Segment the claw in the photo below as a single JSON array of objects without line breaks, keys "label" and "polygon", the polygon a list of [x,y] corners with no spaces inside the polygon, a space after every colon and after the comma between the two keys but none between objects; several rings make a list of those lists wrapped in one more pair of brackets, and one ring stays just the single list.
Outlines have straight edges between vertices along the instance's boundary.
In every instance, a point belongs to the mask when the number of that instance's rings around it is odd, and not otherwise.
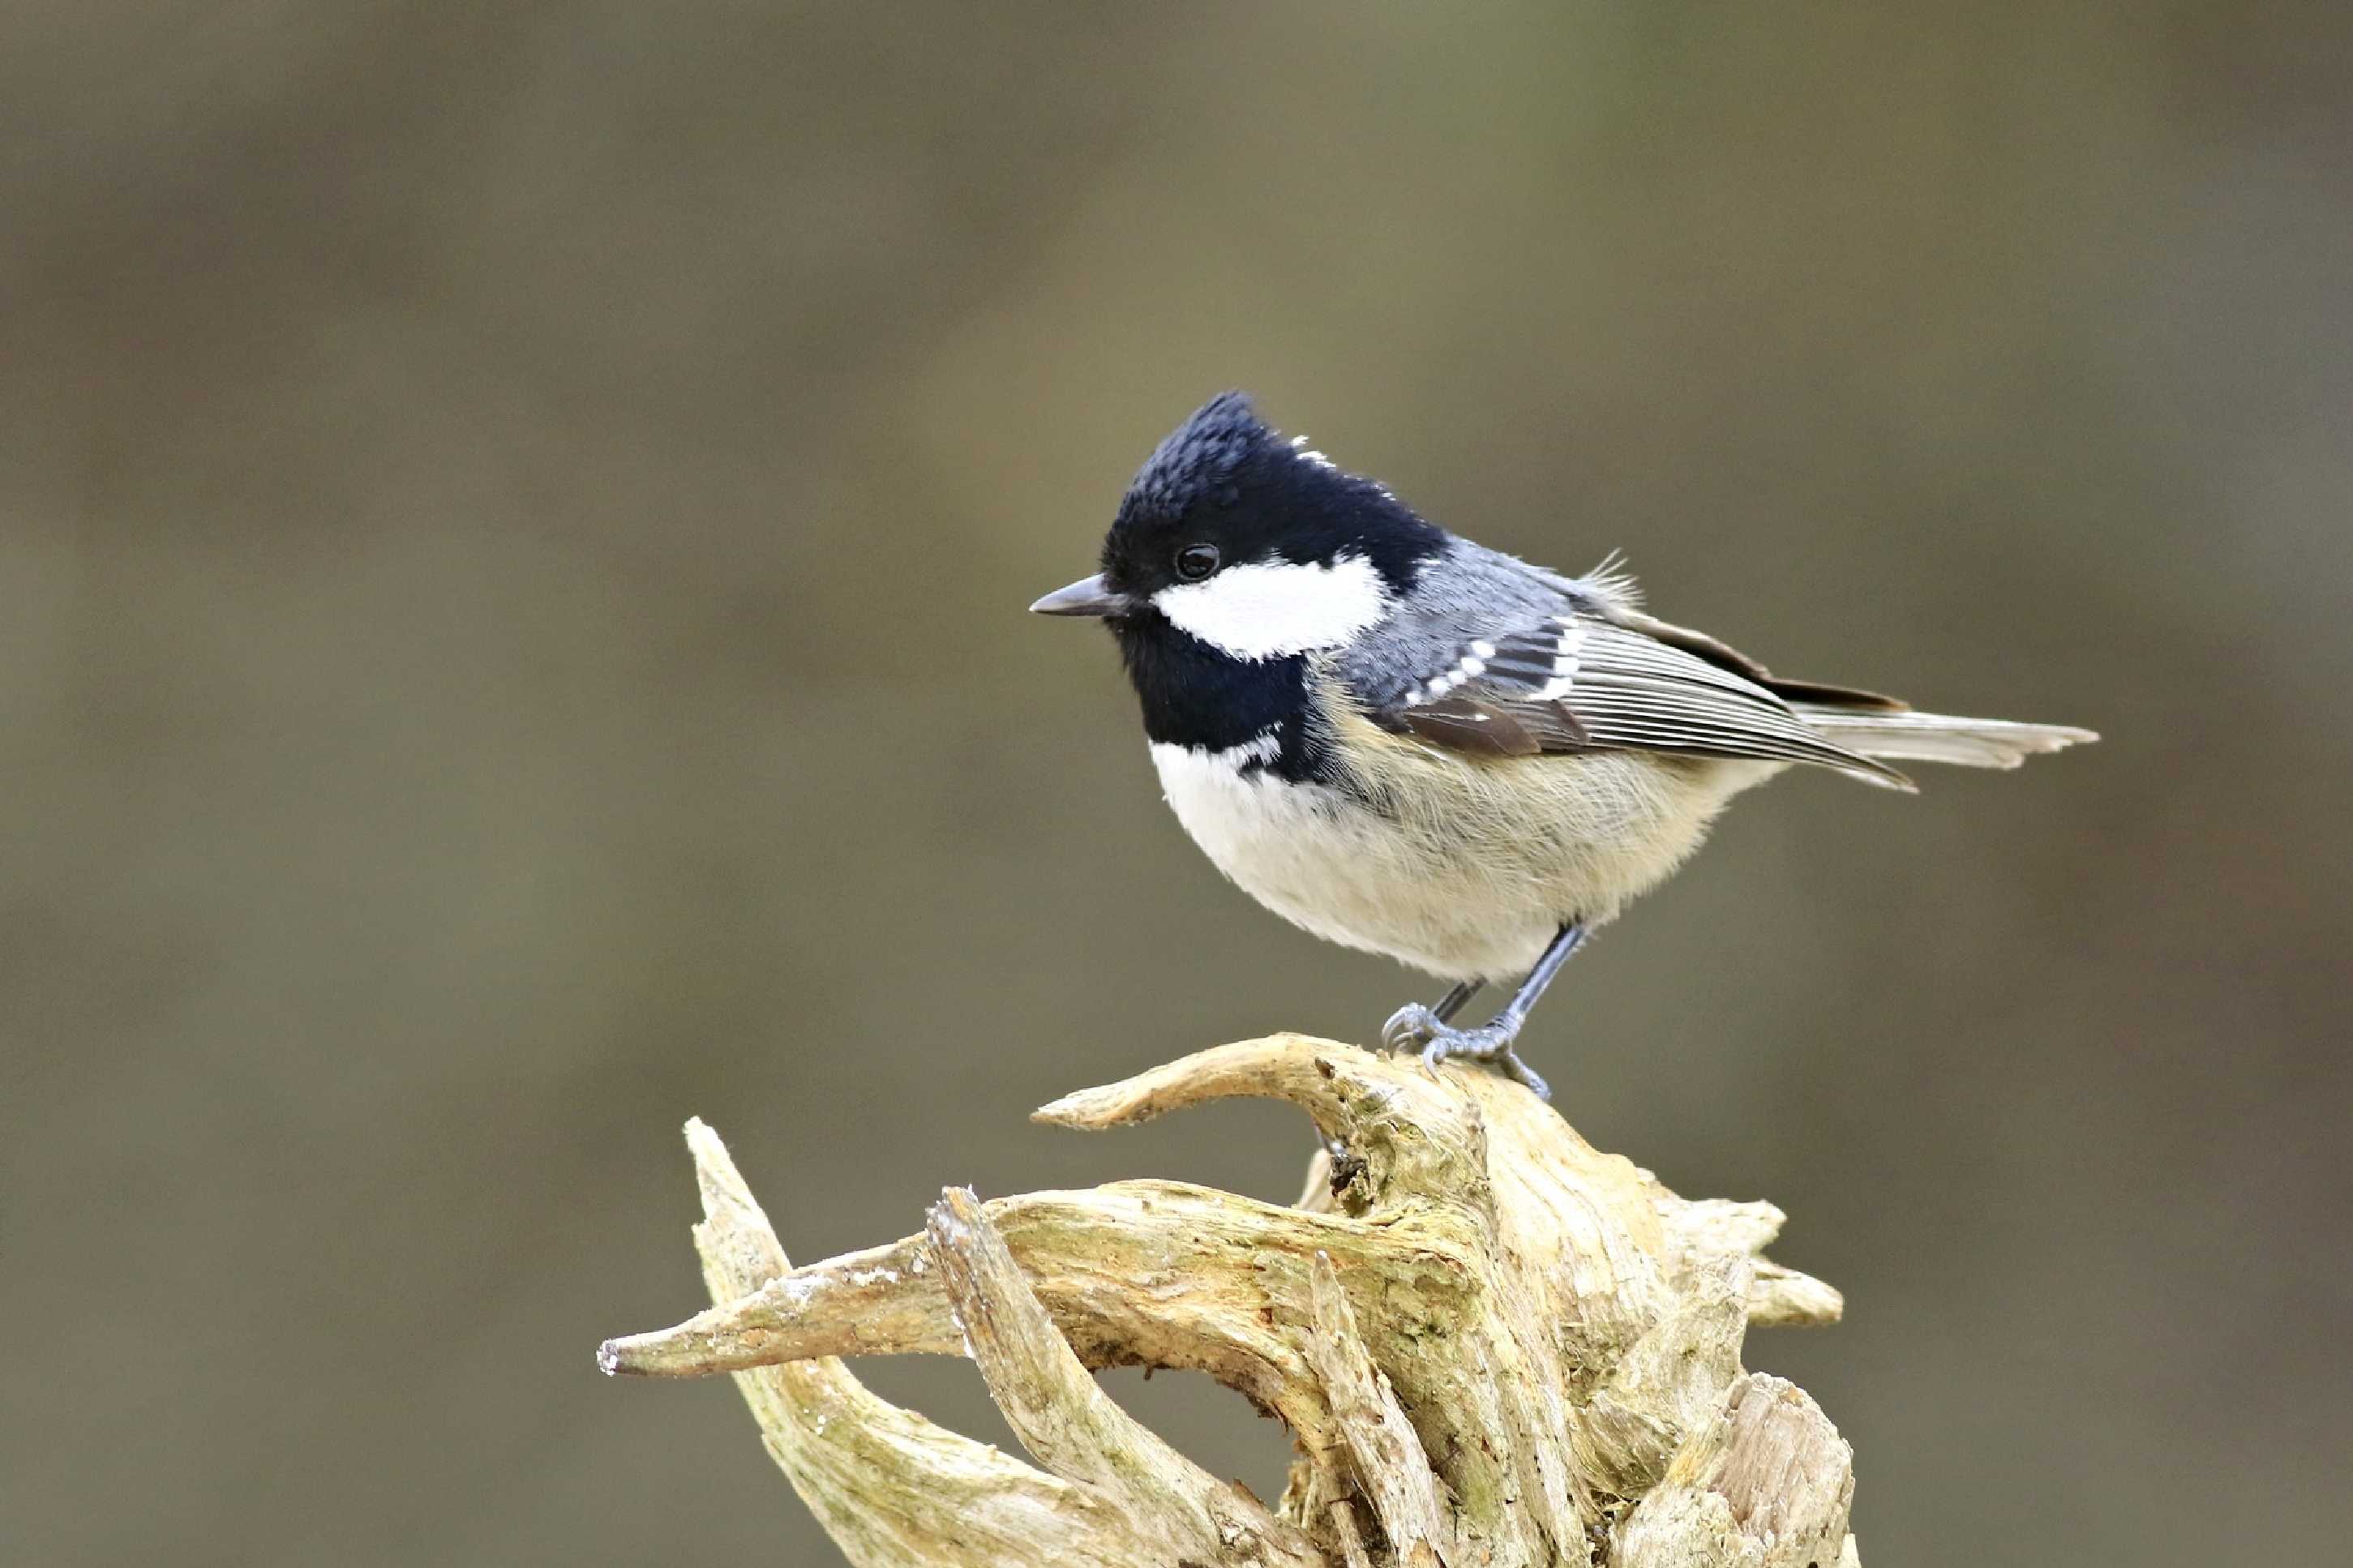
[{"label": "claw", "polygon": [[1403,1053],[1451,1033],[1430,1006],[1410,1003],[1395,1012],[1382,1027],[1381,1036],[1384,1046],[1390,1050]]},{"label": "claw", "polygon": [[1494,1060],[1497,1067],[1508,1076],[1533,1092],[1536,1098],[1548,1103],[1552,1097],[1547,1082],[1529,1067],[1510,1048],[1506,1047]]},{"label": "claw", "polygon": [[1551,1097],[1547,1083],[1518,1057],[1513,1047],[1518,1028],[1492,1023],[1476,1029],[1462,1030],[1439,1026],[1421,1047],[1420,1058],[1433,1068],[1451,1058],[1488,1063],[1547,1102]]}]

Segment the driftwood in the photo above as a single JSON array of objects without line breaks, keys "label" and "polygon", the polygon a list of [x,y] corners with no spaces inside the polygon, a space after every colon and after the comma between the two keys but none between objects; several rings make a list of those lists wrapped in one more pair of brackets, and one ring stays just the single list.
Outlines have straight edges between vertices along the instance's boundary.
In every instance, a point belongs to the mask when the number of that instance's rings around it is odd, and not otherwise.
[{"label": "driftwood", "polygon": [[[988,1201],[950,1189],[917,1236],[794,1269],[716,1134],[698,1121],[687,1126],[706,1216],[695,1233],[713,1307],[673,1329],[608,1341],[598,1358],[608,1373],[734,1373],[773,1457],[853,1563],[912,1568],[1274,1564],[1338,1568],[1608,1564],[1629,1568],[1829,1568],[1853,1563],[1851,1451],[1813,1402],[1786,1381],[1740,1369],[1746,1327],[1836,1321],[1838,1292],[1760,1257],[1783,1218],[1769,1204],[1683,1200],[1623,1157],[1597,1152],[1545,1103],[1496,1076],[1293,1035],[1223,1047],[1044,1107],[1038,1120],[1080,1129],[1109,1129],[1220,1097],[1264,1096],[1301,1105],[1341,1153],[1317,1155],[1306,1200],[1288,1209],[1198,1185],[1146,1180]],[[1100,1391],[1088,1369],[1131,1364],[1204,1371],[1288,1424],[1297,1448],[1286,1491],[1272,1507],[1180,1456]],[[1035,1466],[880,1400],[834,1357],[916,1352],[969,1355]]]}]

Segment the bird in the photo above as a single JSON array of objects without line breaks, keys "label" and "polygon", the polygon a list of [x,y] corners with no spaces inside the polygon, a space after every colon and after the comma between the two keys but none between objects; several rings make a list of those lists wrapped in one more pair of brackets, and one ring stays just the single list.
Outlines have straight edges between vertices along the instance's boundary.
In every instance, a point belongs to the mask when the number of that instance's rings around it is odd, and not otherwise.
[{"label": "bird", "polygon": [[[1388,1048],[1488,1064],[1548,1100],[1549,1089],[1515,1049],[1530,1012],[1587,937],[1683,865],[1733,796],[1801,763],[1894,791],[1916,789],[1897,762],[1999,768],[2098,737],[2079,727],[1936,715],[1865,689],[1784,679],[1712,636],[1652,617],[1615,552],[1581,577],[1557,574],[1446,531],[1391,491],[1264,423],[1247,394],[1228,391],[1203,405],[1158,444],[1124,492],[1094,573],[1034,602],[1035,614],[1101,619],[1118,644],[1166,805],[1215,867],[1263,905],[1316,937],[1398,960],[1451,984],[1436,1003],[1398,1007],[1380,1031]],[[1461,1028],[1452,1020],[1485,984],[1517,983],[1489,1023]]]}]

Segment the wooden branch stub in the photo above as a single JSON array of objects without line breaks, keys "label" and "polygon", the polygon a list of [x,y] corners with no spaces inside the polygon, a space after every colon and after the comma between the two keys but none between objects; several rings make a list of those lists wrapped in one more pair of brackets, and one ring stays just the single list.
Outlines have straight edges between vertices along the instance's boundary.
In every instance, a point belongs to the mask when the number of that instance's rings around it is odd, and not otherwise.
[{"label": "wooden branch stub", "polygon": [[1100,1388],[1055,1328],[976,1198],[967,1190],[949,1189],[931,1212],[927,1230],[933,1254],[966,1349],[1002,1413],[1034,1458],[1054,1474],[1088,1490],[1120,1510],[1139,1563],[1287,1565],[1291,1568],[1320,1568],[1324,1561],[1297,1527],[1277,1521],[1257,1500],[1235,1485],[1219,1482],[1118,1407]]},{"label": "wooden branch stub", "polygon": [[1750,1568],[1823,1568],[1854,1560],[1854,1547],[1847,1528],[1853,1490],[1852,1451],[1811,1400],[1785,1379],[1747,1373],[1728,1390],[1719,1417],[1692,1435],[1660,1486],[1641,1501],[1620,1527],[1617,1561],[1620,1568],[1678,1568],[1695,1562]]},{"label": "wooden branch stub", "polygon": [[1405,1568],[1436,1568],[1455,1559],[1454,1531],[1419,1436],[1398,1402],[1389,1380],[1371,1361],[1329,1253],[1317,1253],[1310,1267],[1311,1330],[1307,1359],[1323,1382],[1351,1465],[1353,1482],[1369,1501],[1397,1562]]},{"label": "wooden branch stub", "polygon": [[[879,1398],[837,1360],[822,1358],[739,1372],[734,1379],[760,1429],[765,1446],[818,1521],[857,1568],[1133,1568],[1137,1560],[1118,1510],[1082,1489]],[[786,1255],[717,1135],[698,1118],[685,1129],[702,1194],[705,1220],[693,1233],[714,1300],[739,1299],[788,1270]],[[955,1556],[941,1556],[942,1542],[957,1542]]]},{"label": "wooden branch stub", "polygon": [[[1112,1128],[1217,1098],[1255,1094],[1299,1104],[1344,1151],[1293,1208],[1183,1184],[1145,1181],[990,1201],[949,1190],[918,1236],[793,1270],[710,1130],[690,1124],[707,1219],[697,1230],[714,1306],[672,1329],[609,1341],[598,1356],[606,1371],[672,1375],[734,1372],[772,1451],[855,1563],[1345,1565],[1349,1568],[1535,1568],[1606,1559],[1615,1568],[1831,1568],[1846,1552],[1852,1458],[1819,1410],[1786,1383],[1741,1372],[1738,1351],[1749,1324],[1835,1321],[1838,1292],[1762,1257],[1782,1221],[1771,1205],[1685,1201],[1623,1158],[1596,1152],[1541,1101],[1500,1077],[1291,1035],[1220,1047],[1052,1103],[1038,1118],[1069,1127]],[[1102,1394],[1088,1368],[1134,1363],[1205,1371],[1288,1422],[1301,1458],[1275,1510],[1176,1452]],[[968,1354],[1039,1468],[955,1436],[870,1394],[831,1356],[909,1352]]]}]

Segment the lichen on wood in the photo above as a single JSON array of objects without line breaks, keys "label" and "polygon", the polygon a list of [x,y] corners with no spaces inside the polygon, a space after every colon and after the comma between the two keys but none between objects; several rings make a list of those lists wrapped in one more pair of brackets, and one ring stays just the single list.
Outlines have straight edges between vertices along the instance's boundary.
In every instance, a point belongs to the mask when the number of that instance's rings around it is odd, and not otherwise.
[{"label": "lichen on wood", "polygon": [[[1190,1184],[1141,1181],[982,1201],[952,1188],[916,1235],[794,1269],[715,1133],[698,1121],[687,1128],[706,1214],[695,1233],[713,1306],[675,1328],[607,1341],[598,1361],[608,1373],[735,1374],[772,1455],[849,1560],[862,1568],[1262,1564],[1386,1567],[1830,1568],[1850,1562],[1851,1451],[1803,1392],[1739,1365],[1747,1327],[1836,1321],[1839,1293],[1761,1256],[1783,1218],[1769,1204],[1684,1200],[1622,1157],[1597,1152],[1526,1089],[1479,1070],[1287,1034],[1220,1047],[1045,1106],[1038,1120],[1082,1130],[1118,1127],[1213,1099],[1261,1095],[1300,1105],[1341,1156],[1318,1155],[1306,1201],[1288,1208]],[[1179,1455],[1103,1394],[1088,1369],[1127,1364],[1203,1371],[1288,1423],[1296,1450],[1288,1487],[1271,1506]],[[868,1392],[835,1357],[917,1352],[969,1356],[1035,1465],[951,1433]]]}]

